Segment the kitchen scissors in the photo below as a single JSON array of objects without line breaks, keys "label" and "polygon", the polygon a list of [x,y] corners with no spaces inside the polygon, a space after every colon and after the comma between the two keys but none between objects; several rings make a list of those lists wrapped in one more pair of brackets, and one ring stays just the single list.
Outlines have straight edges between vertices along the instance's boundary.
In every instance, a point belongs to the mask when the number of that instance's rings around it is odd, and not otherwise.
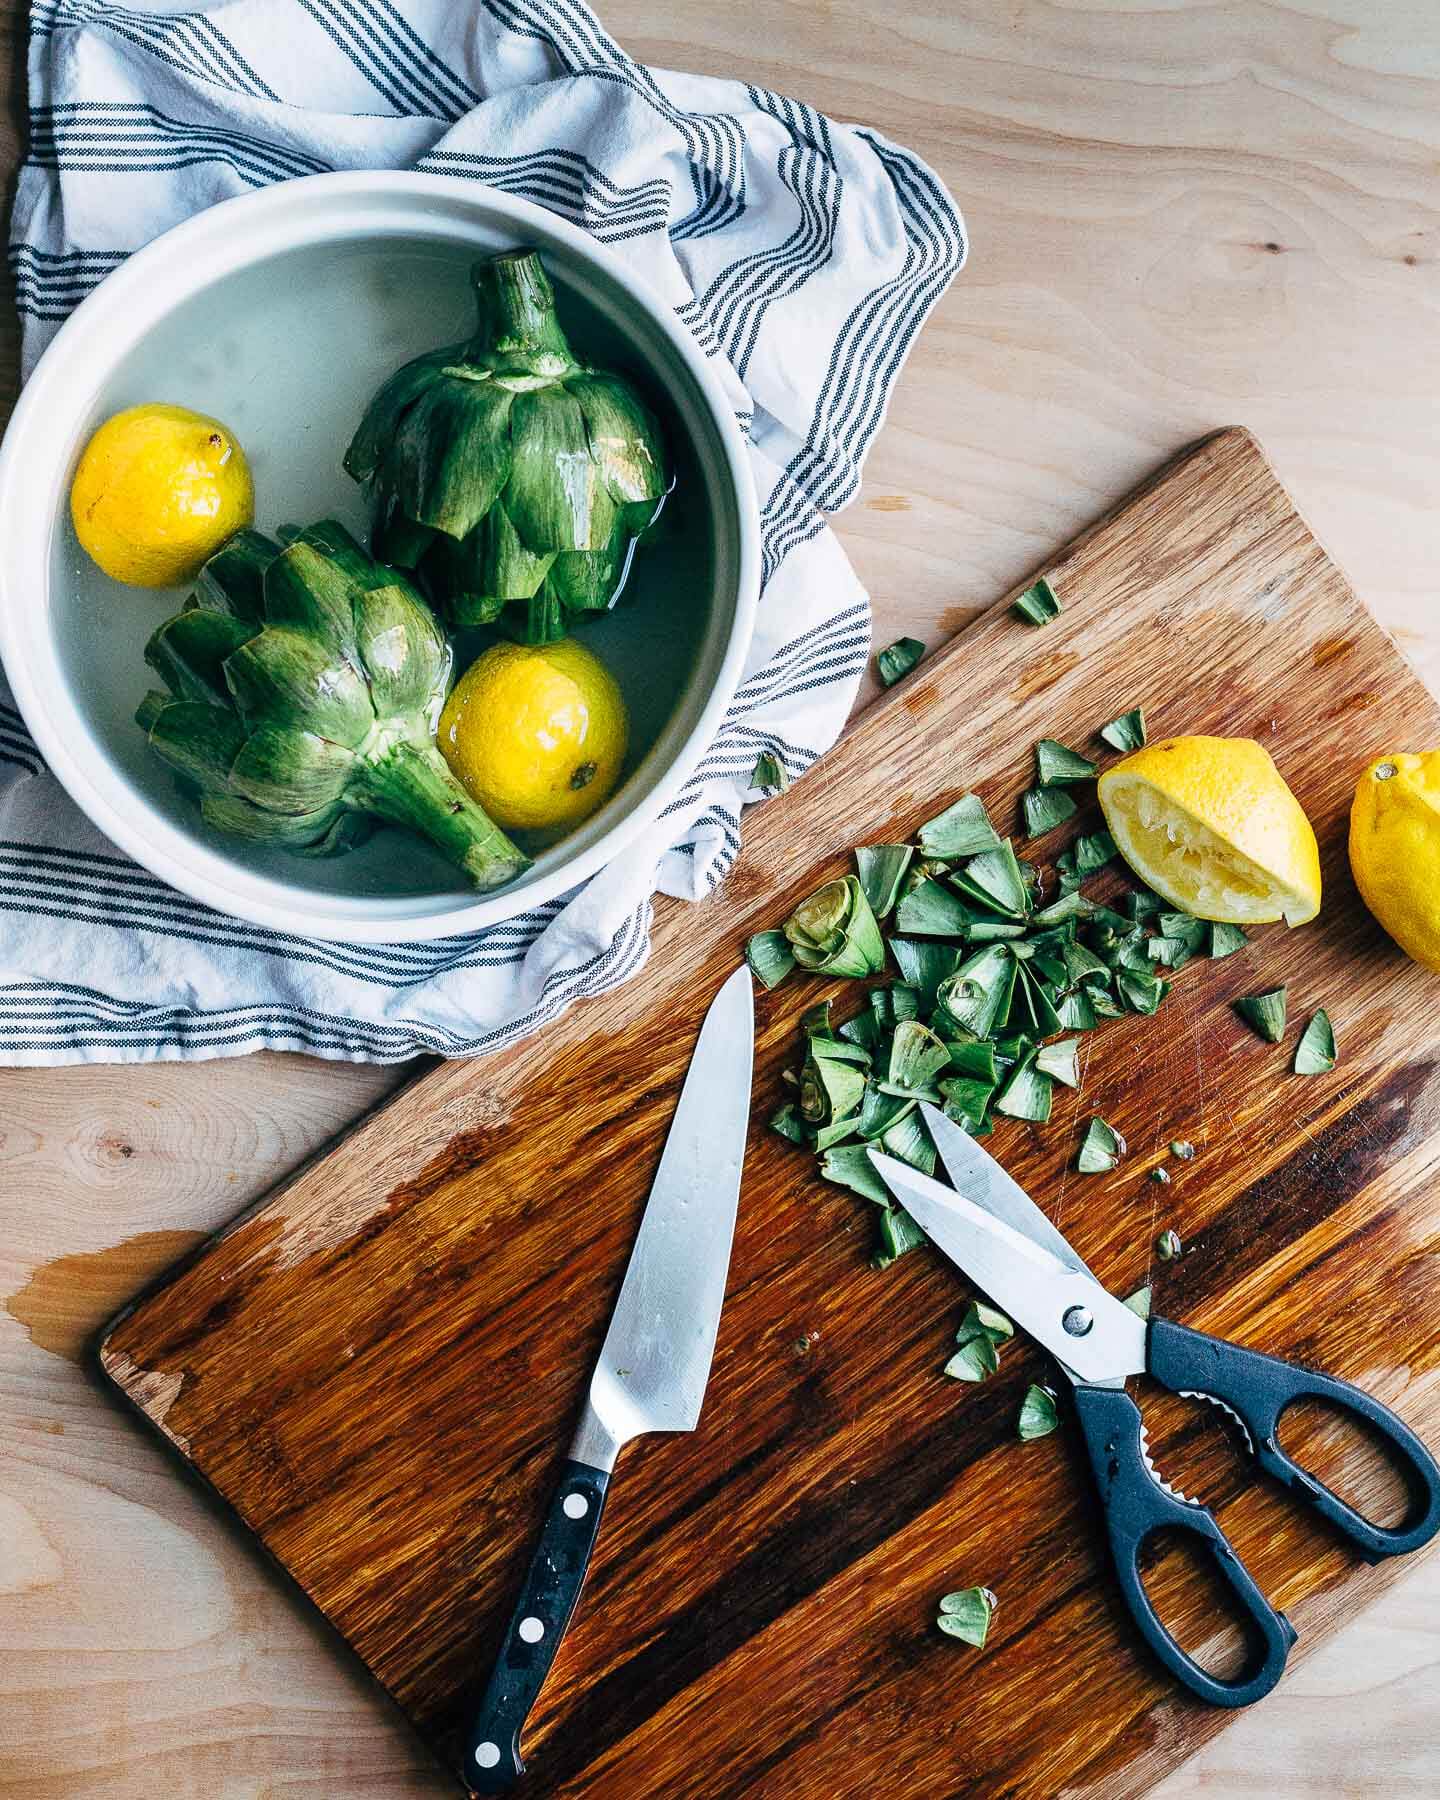
[{"label": "kitchen scissors", "polygon": [[[1175,1393],[1217,1403],[1236,1421],[1257,1464],[1329,1523],[1369,1562],[1419,1549],[1440,1530],[1440,1466],[1420,1439],[1391,1410],[1354,1385],[1158,1318],[1143,1319],[1105,1289],[1032,1199],[975,1140],[930,1104],[921,1103],[925,1121],[954,1190],[872,1148],[870,1158],[887,1187],[939,1249],[1054,1356],[1074,1387],[1076,1407],[1103,1508],[1114,1567],[1125,1602],[1147,1644],[1170,1673],[1198,1698],[1222,1707],[1252,1704],[1277,1685],[1297,1634],[1287,1617],[1265,1598],[1208,1508],[1169,1489],[1152,1467],[1141,1411],[1125,1391],[1126,1377],[1145,1372]],[[1223,1680],[1198,1664],[1168,1631],[1148,1598],[1138,1565],[1145,1542],[1164,1527],[1183,1532],[1204,1545],[1256,1633],[1261,1653],[1239,1677]],[[1278,1420],[1290,1405],[1305,1398],[1323,1401],[1357,1416],[1386,1442],[1406,1474],[1412,1497],[1410,1517],[1397,1529],[1375,1525],[1293,1460],[1277,1441]]]}]

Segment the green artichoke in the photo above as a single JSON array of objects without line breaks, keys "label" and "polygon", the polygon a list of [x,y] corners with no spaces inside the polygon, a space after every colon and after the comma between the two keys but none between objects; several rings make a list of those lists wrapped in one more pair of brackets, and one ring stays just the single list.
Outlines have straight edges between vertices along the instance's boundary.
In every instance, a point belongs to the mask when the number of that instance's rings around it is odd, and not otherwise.
[{"label": "green artichoke", "polygon": [[330,521],[284,534],[284,547],[251,530],[238,533],[206,564],[186,608],[155,630],[144,655],[170,691],[147,694],[136,716],[156,752],[179,773],[208,823],[222,831],[305,855],[331,855],[363,839],[376,818],[413,829],[429,840],[483,892],[514,879],[529,862],[458,783],[433,740],[451,672],[451,651],[431,612],[404,578],[373,560],[342,526]]},{"label": "green artichoke", "polygon": [[435,603],[456,627],[496,622],[526,644],[553,641],[584,615],[609,609],[625,584],[637,538],[656,518],[671,481],[660,425],[627,380],[577,362],[556,317],[553,291],[537,252],[522,249],[480,262],[471,270],[479,316],[471,341],[431,352],[406,364],[377,391],[345,456],[346,471],[368,488],[375,505],[375,552],[388,562],[413,571]]}]

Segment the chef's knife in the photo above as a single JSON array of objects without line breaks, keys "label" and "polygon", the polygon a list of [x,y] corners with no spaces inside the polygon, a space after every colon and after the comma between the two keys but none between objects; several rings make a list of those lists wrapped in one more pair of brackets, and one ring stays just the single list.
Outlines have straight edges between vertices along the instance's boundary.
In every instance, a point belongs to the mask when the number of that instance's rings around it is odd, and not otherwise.
[{"label": "chef's knife", "polygon": [[467,1743],[465,1777],[475,1793],[502,1792],[523,1773],[519,1739],[576,1604],[594,1545],[609,1479],[622,1445],[646,1432],[694,1430],[700,1416],[725,1291],[749,1114],[754,1036],[752,980],[744,965],[725,982],[704,1020],[579,1423],[520,1595]]}]

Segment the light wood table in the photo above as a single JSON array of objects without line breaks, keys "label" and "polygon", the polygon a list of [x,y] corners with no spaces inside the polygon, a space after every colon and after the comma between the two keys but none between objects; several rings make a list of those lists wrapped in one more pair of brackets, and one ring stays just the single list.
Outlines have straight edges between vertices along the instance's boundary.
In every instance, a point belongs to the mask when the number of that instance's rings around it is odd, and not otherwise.
[{"label": "light wood table", "polygon": [[[879,643],[906,631],[933,641],[957,626],[1185,441],[1220,423],[1249,424],[1354,584],[1436,688],[1440,688],[1440,9],[1433,0],[1188,4],[1186,0],[913,0],[883,8],[850,0],[611,0],[606,25],[646,61],[755,80],[913,145],[939,169],[967,214],[974,255],[920,341],[841,536],[874,597]],[[101,1397],[76,1358],[83,1336],[154,1270],[271,1184],[403,1078],[396,1073],[275,1055],[197,1065],[0,1073],[0,1794],[18,1800],[259,1800],[291,1795],[440,1796],[451,1791],[318,1627],[151,1443]],[[1159,1790],[1166,1796],[1406,1796],[1440,1791],[1440,1562],[1431,1559]],[[23,101],[16,76],[3,154],[13,166]],[[3,0],[0,45],[12,71],[17,0]],[[0,333],[0,381],[14,382],[9,312]]]}]

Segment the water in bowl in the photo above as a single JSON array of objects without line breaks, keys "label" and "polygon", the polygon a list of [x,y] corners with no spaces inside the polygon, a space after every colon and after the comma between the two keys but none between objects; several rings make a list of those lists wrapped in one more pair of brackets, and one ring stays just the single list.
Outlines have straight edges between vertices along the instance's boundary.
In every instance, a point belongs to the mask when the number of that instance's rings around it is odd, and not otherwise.
[{"label": "water in bowl", "polygon": [[[259,529],[335,517],[366,539],[365,499],[340,466],[344,450],[372,392],[400,363],[423,351],[470,336],[475,317],[467,276],[472,256],[458,247],[394,239],[305,248],[245,271],[176,308],[118,368],[96,402],[84,436],[119,409],[151,400],[183,405],[220,419],[237,435],[252,465]],[[55,532],[53,590],[65,672],[94,730],[132,787],[181,827],[254,871],[323,892],[353,895],[413,895],[455,891],[464,885],[447,863],[412,835],[385,828],[359,849],[331,859],[310,859],[238,843],[210,830],[148,747],[132,715],[155,681],[142,656],[149,634],[184,601],[184,590],[151,591],[124,587],[104,575],[80,549],[66,515]],[[624,596],[614,610],[583,627],[584,640],[616,674],[633,724],[627,777],[659,739],[696,667],[714,590],[713,537],[693,450],[673,409],[648,377],[623,329],[560,285],[561,316],[578,354],[636,377],[665,424],[678,472],[666,530],[638,554]],[[471,632],[458,641],[457,669],[486,641]]]}]

